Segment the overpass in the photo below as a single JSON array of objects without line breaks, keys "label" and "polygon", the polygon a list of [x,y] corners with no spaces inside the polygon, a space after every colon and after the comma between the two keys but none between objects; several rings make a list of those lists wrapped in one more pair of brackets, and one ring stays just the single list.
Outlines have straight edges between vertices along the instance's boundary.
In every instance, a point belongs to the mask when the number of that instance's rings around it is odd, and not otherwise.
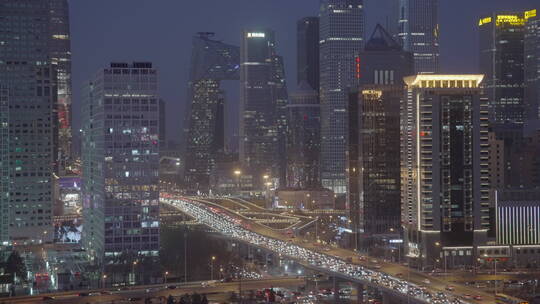
[{"label": "overpass", "polygon": [[[408,276],[406,280],[390,275],[383,271],[378,271],[364,265],[353,263],[357,256],[354,252],[342,250],[338,252],[320,252],[315,248],[310,248],[309,244],[303,244],[289,240],[285,236],[278,233],[272,234],[265,228],[236,214],[225,211],[215,204],[210,202],[198,199],[191,199],[163,193],[161,201],[176,208],[198,220],[202,224],[233,239],[247,243],[253,246],[262,248],[291,259],[309,268],[326,273],[336,278],[355,283],[360,291],[367,287],[378,289],[386,296],[386,303],[438,303],[442,304],[469,303],[463,296],[467,294],[481,295],[482,300],[478,300],[474,303],[495,303],[494,296],[463,286],[456,286],[454,292],[446,291],[447,283],[439,279],[429,278],[435,282],[424,283],[429,286],[419,285],[428,278],[425,274],[411,271],[406,267]],[[397,265],[386,265],[400,270]]]},{"label": "overpass", "polygon": [[206,287],[203,286],[202,282],[175,283],[117,288],[109,288],[81,291],[74,291],[43,294],[35,296],[25,296],[4,298],[0,298],[0,303],[6,304],[56,303],[61,304],[116,303],[123,303],[129,299],[141,299],[136,301],[129,300],[130,303],[144,303],[144,298],[157,299],[162,299],[171,295],[175,297],[181,296],[187,293],[212,294],[238,292],[240,283],[243,291],[275,287],[289,287],[302,286],[306,283],[304,278],[269,278],[267,279],[256,279],[237,281],[225,283],[216,283]]}]

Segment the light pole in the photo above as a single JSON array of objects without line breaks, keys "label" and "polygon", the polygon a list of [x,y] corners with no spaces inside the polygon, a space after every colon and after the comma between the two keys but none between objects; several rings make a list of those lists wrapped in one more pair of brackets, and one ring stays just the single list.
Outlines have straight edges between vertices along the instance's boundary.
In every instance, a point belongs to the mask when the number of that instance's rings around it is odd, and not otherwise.
[{"label": "light pole", "polygon": [[211,280],[213,280],[213,271],[214,261],[217,259],[215,258],[217,257],[213,256],[211,258]]},{"label": "light pole", "polygon": [[106,282],[107,276],[105,273],[102,277],[102,288],[106,288]]},{"label": "light pole", "polygon": [[164,283],[167,283],[167,277],[169,273],[167,272],[169,271],[165,271],[164,276]]},{"label": "light pole", "polygon": [[132,268],[133,278],[134,286],[136,283],[136,277],[135,268],[137,264],[137,261],[135,261],[132,264]]},{"label": "light pole", "polygon": [[241,188],[240,185],[240,175],[243,173],[238,169],[234,171],[234,175],[236,176],[237,188],[238,193],[240,193]]}]

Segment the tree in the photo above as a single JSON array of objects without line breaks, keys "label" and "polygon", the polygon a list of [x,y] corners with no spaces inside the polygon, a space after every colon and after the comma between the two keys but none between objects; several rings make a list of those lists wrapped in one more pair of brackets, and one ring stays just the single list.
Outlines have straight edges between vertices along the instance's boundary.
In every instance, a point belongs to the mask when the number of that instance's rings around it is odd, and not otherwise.
[{"label": "tree", "polygon": [[19,253],[16,251],[12,251],[9,257],[7,258],[6,263],[6,267],[5,272],[11,274],[11,275],[16,276],[22,280],[26,281],[27,277],[26,276],[26,268],[23,260]]}]

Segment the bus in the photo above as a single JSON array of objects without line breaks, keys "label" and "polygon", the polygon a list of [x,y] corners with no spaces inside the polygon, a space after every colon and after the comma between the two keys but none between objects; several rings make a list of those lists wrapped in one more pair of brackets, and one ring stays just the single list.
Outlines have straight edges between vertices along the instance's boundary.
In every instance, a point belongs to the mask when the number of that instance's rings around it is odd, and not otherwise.
[{"label": "bus", "polygon": [[529,302],[518,298],[503,294],[498,293],[500,294],[496,294],[496,303],[499,304],[529,304]]}]

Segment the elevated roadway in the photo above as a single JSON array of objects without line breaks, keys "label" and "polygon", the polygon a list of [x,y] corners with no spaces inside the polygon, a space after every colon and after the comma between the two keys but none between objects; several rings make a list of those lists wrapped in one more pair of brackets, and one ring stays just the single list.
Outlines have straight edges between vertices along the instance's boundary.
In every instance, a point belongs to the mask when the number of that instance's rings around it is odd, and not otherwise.
[{"label": "elevated roadway", "polygon": [[325,251],[314,244],[306,243],[299,239],[292,240],[283,234],[249,220],[240,214],[222,209],[219,205],[202,199],[186,198],[164,193],[162,202],[173,206],[197,219],[203,224],[234,239],[249,243],[288,257],[310,268],[324,272],[347,281],[354,282],[362,286],[370,286],[379,290],[403,303],[472,303],[472,299],[467,299],[466,295],[481,296],[474,303],[495,303],[493,295],[465,286],[453,286],[454,291],[447,291],[448,283],[442,279],[430,277],[420,272],[416,272],[398,264],[378,263],[376,267],[352,251],[336,248]]}]

